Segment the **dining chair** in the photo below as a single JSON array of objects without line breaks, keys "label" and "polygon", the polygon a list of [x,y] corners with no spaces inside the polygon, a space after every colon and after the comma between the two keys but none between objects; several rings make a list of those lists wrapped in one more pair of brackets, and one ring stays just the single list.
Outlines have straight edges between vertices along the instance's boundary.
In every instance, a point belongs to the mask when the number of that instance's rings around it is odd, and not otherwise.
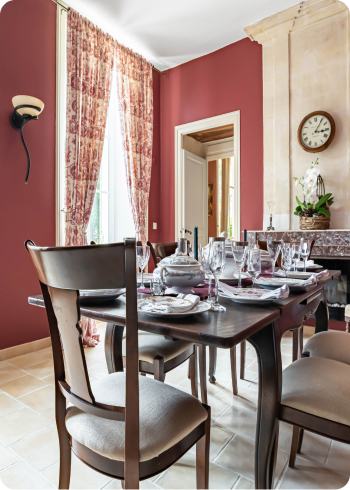
[{"label": "dining chair", "polygon": [[[282,394],[278,419],[293,425],[293,432],[291,449],[289,461],[289,465],[292,469],[295,465],[296,455],[301,449],[303,429],[337,441],[350,444],[350,365],[331,359],[316,357],[305,357],[294,362],[284,369],[282,375]],[[278,433],[275,440],[275,452],[277,451]]]},{"label": "dining chair", "polygon": [[[236,345],[230,349],[230,358],[231,374],[233,395],[238,395],[237,377],[237,373],[236,360],[237,356],[236,349]],[[217,353],[217,348],[215,347],[209,346],[209,371],[208,375],[209,379],[209,382],[214,383],[216,382],[215,373],[216,373]],[[242,341],[240,345],[240,378],[244,380],[245,352],[246,354],[246,341]],[[248,246],[248,241],[233,241],[231,246],[241,246],[245,247]]]},{"label": "dining chair", "polygon": [[[178,246],[178,242],[170,242],[166,243],[154,243],[154,249],[156,257],[162,259],[166,257],[170,256],[174,254]],[[188,239],[187,244],[190,244],[190,241]]]},{"label": "dining chair", "polygon": [[[69,488],[71,467],[71,451],[88,466],[108,476],[121,480],[124,488],[139,488],[139,482],[163,471],[174,463],[196,443],[196,471],[198,488],[208,488],[210,429],[210,408],[200,403],[198,399],[171,386],[148,377],[139,376],[137,292],[136,285],[136,243],[134,239],[126,239],[121,243],[93,246],[53,247],[38,248],[30,240],[25,243],[36,269],[44,299],[51,334],[54,365],[56,420],[60,449],[59,489]],[[126,371],[112,373],[94,382],[90,382],[84,353],[80,323],[79,289],[111,289],[126,288],[125,306],[126,310]],[[65,408],[68,401],[72,406]]]},{"label": "dining chair", "polygon": [[[331,330],[324,332],[320,332],[310,337],[310,338],[306,343],[301,357],[315,357],[329,359],[350,365],[350,337],[348,329],[346,332]],[[293,446],[293,459],[292,464],[294,464],[296,453],[300,453],[303,439],[303,428],[298,431],[295,431],[295,438]],[[348,311],[345,309],[346,313],[350,313],[350,305],[347,305]],[[345,315],[345,319],[349,319],[349,317]]]}]

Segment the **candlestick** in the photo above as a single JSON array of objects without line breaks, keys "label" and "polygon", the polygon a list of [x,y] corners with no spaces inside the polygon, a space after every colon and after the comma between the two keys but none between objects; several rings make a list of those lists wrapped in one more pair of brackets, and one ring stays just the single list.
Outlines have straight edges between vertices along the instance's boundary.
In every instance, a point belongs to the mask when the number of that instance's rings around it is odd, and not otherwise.
[{"label": "candlestick", "polygon": [[198,226],[194,227],[194,257],[197,261],[198,259]]}]

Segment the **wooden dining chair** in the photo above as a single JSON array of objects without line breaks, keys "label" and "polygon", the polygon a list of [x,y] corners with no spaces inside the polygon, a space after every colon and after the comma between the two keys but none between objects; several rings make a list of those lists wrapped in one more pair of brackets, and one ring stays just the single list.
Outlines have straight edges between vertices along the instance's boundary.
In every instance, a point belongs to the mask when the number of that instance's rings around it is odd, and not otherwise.
[{"label": "wooden dining chair", "polygon": [[[137,294],[136,283],[136,244],[134,239],[125,239],[123,243],[94,246],[54,247],[37,248],[31,241],[25,242],[37,272],[42,290],[49,324],[54,362],[56,419],[60,448],[59,489],[69,488],[71,467],[71,451],[88,466],[108,476],[121,480],[124,488],[139,488],[139,482],[163,471],[175,462],[196,443],[197,488],[208,488],[210,428],[210,408],[200,403],[196,397],[148,377],[139,376]],[[126,372],[116,372],[90,383],[84,352],[80,324],[79,289],[111,289],[126,288],[125,306],[126,310]],[[72,406],[65,408],[68,401]]]},{"label": "wooden dining chair", "polygon": [[[156,257],[160,259],[170,256],[174,254],[178,246],[178,242],[169,242],[167,243],[154,243],[154,249]],[[187,244],[190,244],[190,241],[188,239]]]}]

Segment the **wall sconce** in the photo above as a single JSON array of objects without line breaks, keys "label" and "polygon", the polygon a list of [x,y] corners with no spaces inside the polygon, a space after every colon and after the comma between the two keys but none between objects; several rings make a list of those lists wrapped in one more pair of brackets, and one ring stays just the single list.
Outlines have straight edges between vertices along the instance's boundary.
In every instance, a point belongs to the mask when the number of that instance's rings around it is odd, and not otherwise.
[{"label": "wall sconce", "polygon": [[30,157],[29,152],[24,139],[23,130],[25,124],[32,120],[37,120],[39,115],[44,109],[44,103],[40,100],[34,97],[22,95],[19,95],[12,98],[12,102],[14,107],[14,110],[10,117],[11,124],[15,129],[20,131],[22,142],[26,152],[28,160],[27,175],[26,173],[25,184],[27,184],[29,176],[30,168]]}]

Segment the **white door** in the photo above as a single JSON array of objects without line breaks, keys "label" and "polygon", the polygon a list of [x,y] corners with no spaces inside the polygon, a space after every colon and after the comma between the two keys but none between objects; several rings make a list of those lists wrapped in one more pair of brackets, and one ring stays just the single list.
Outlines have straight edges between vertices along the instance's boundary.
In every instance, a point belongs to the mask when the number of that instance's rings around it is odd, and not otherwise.
[{"label": "white door", "polygon": [[[193,231],[195,226],[198,226],[198,245],[205,246],[208,242],[208,190],[207,161],[183,149],[183,170],[182,174],[183,178],[182,209],[181,230],[182,232],[180,236],[188,238],[193,246]],[[192,231],[190,235],[186,230]]]}]

